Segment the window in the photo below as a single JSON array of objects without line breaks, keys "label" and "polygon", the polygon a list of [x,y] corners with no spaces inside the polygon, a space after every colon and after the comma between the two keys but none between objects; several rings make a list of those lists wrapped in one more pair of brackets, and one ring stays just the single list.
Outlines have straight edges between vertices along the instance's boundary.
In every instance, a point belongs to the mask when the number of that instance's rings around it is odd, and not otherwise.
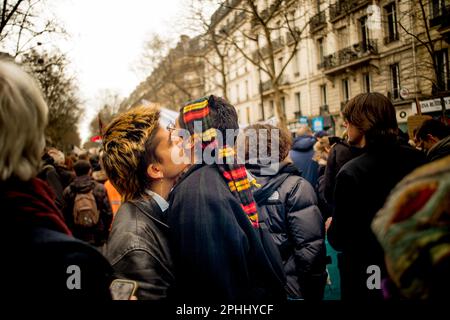
[{"label": "window", "polygon": [[278,60],[278,73],[280,73],[283,67],[283,57],[280,57]]},{"label": "window", "polygon": [[385,12],[386,16],[387,26],[387,35],[385,39],[385,43],[388,43],[393,41],[398,40],[397,20],[395,3],[392,3],[384,7]]},{"label": "window", "polygon": [[322,85],[320,86],[321,98],[321,102],[322,106],[327,105],[327,89],[326,85]]},{"label": "window", "polygon": [[250,118],[250,107],[247,107],[246,110],[247,124],[250,124],[251,123]]},{"label": "window", "polygon": [[281,100],[282,111],[285,116],[286,114],[286,104],[285,97],[282,97]]},{"label": "window", "polygon": [[274,101],[272,100],[271,99],[270,104],[269,117],[273,117],[275,115],[274,112]]},{"label": "window", "polygon": [[449,1],[447,0],[431,0],[431,4],[432,18],[435,18],[440,16],[444,14],[446,10],[446,5],[448,5],[448,2],[447,4],[445,3]]},{"label": "window", "polygon": [[360,32],[362,49],[363,51],[367,51],[369,43],[369,36],[367,24],[367,16],[364,16],[359,19],[360,24]]},{"label": "window", "polygon": [[400,81],[399,68],[399,64],[397,63],[395,64],[390,65],[391,79],[391,97],[394,101],[395,100],[400,98]]},{"label": "window", "polygon": [[301,107],[301,94],[302,93],[298,92],[296,93],[295,94],[296,103],[297,111],[298,115],[297,115],[298,117],[302,116]]},{"label": "window", "polygon": [[299,69],[298,52],[298,50],[297,50],[293,58],[293,66],[294,76],[297,77],[298,77],[300,73],[299,71],[300,67]]},{"label": "window", "polygon": [[342,79],[342,101],[344,102],[348,101],[350,96],[349,87],[349,81],[346,77],[346,79]]},{"label": "window", "polygon": [[249,84],[247,79],[245,82],[246,98],[247,101],[249,98]]},{"label": "window", "polygon": [[450,75],[449,68],[448,53],[448,49],[443,49],[445,50],[436,51],[435,54],[436,67],[439,72],[437,76],[437,89],[440,91],[450,90]]},{"label": "window", "polygon": [[239,86],[237,83],[236,88],[236,101],[238,101],[239,103],[240,99],[239,90]]},{"label": "window", "polygon": [[323,39],[321,38],[322,39],[318,39],[317,42],[318,50],[319,62],[322,63],[324,62],[324,54]]},{"label": "window", "polygon": [[363,76],[363,92],[368,93],[372,92],[371,91],[371,82],[370,75],[369,73],[365,73],[361,76]]},{"label": "window", "polygon": [[338,48],[340,50],[341,50],[348,47],[349,45],[349,38],[348,29],[347,27],[343,27],[337,30]]}]

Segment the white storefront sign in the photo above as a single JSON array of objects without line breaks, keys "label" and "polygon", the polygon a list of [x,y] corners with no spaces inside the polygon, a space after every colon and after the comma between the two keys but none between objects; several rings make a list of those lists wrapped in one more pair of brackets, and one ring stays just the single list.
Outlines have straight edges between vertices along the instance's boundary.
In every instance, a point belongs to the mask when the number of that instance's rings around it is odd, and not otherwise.
[{"label": "white storefront sign", "polygon": [[[440,97],[436,99],[434,99],[422,101],[419,102],[421,107],[421,112],[423,113],[427,113],[431,112],[440,111],[442,110]],[[450,97],[446,97],[444,98],[446,110],[450,110]],[[413,113],[417,112],[416,108],[416,104],[414,101],[412,104],[412,109]]]}]

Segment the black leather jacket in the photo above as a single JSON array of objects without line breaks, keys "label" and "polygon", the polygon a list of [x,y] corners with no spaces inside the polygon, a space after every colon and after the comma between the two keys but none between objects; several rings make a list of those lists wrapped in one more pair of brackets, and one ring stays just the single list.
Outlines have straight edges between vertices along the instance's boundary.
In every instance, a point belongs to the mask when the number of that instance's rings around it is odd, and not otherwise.
[{"label": "black leather jacket", "polygon": [[167,298],[168,290],[174,282],[173,265],[168,242],[168,228],[165,215],[157,204],[152,198],[129,201],[122,204],[115,217],[110,235],[104,251],[105,255],[113,267],[116,277],[138,281],[137,299],[142,300],[159,300]]}]

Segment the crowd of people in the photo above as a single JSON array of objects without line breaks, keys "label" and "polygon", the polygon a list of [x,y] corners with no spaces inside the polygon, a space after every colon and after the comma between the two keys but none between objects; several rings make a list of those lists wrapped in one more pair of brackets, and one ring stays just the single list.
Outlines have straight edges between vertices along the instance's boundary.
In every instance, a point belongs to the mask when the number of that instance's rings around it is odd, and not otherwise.
[{"label": "crowd of people", "polygon": [[[31,297],[78,298],[111,300],[110,284],[115,279],[132,280],[138,285],[132,299],[213,303],[236,302],[281,302],[289,300],[322,300],[330,280],[329,264],[337,263],[340,279],[340,295],[343,300],[360,300],[448,298],[447,286],[450,282],[450,127],[436,119],[427,120],[416,130],[413,147],[398,128],[394,106],[388,98],[378,93],[365,93],[353,97],[342,110],[347,134],[343,137],[330,136],[325,132],[313,133],[308,126],[301,127],[294,141],[287,129],[265,124],[254,124],[239,132],[237,111],[228,101],[213,95],[188,102],[182,107],[175,123],[163,127],[158,108],[146,106],[137,107],[118,115],[103,131],[101,150],[97,153],[66,154],[45,144],[48,108],[34,79],[13,62],[0,60],[0,194],[7,226],[13,229],[13,242],[4,249],[10,257],[7,284],[12,295],[26,292]],[[373,267],[379,270],[379,285],[368,285]],[[81,269],[80,279],[70,286],[73,267]],[[330,259],[328,241],[337,253],[337,262]],[[241,158],[238,151],[241,142],[246,153]],[[210,155],[214,161],[207,161],[204,155]]]}]

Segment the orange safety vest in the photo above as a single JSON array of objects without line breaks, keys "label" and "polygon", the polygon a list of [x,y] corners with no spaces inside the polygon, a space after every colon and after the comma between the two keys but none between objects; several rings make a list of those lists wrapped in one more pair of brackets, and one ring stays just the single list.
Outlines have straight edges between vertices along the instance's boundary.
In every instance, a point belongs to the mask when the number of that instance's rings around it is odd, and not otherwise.
[{"label": "orange safety vest", "polygon": [[110,202],[113,214],[113,219],[119,208],[122,202],[122,198],[120,194],[114,187],[111,183],[110,180],[107,180],[104,185]]}]

